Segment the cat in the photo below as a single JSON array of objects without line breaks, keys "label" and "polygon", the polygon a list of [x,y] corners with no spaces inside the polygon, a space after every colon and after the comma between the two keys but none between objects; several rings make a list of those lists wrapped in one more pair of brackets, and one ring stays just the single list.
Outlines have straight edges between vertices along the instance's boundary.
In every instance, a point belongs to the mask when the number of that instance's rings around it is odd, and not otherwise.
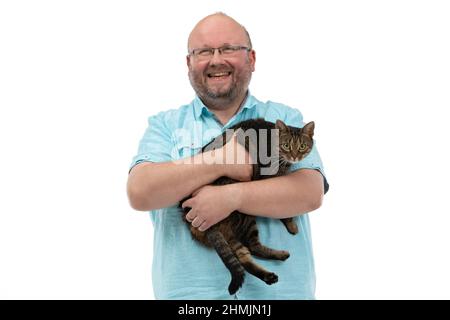
[{"label": "cat", "polygon": [[[183,212],[182,218],[189,226],[193,238],[208,247],[214,248],[231,274],[232,278],[228,288],[230,295],[234,294],[243,284],[245,270],[270,285],[278,281],[278,276],[274,273],[266,270],[253,261],[251,255],[257,256],[262,258],[279,260],[283,261],[289,258],[289,252],[268,248],[259,242],[258,230],[255,217],[234,211],[225,219],[203,232],[192,226],[186,219],[186,214],[190,211],[189,207],[181,208],[182,203],[190,197],[187,197],[180,202],[179,206]],[[259,180],[287,174],[293,161],[299,161],[309,154],[313,146],[314,122],[310,122],[302,128],[288,126],[279,119],[274,124],[261,118],[257,118],[240,122],[229,128],[236,131],[240,129],[244,132],[249,129],[254,129],[258,133],[260,129],[265,129],[267,133],[265,140],[257,133],[253,139],[239,140],[238,134],[238,140],[254,158],[250,150],[257,151],[266,144],[266,153],[271,159],[270,163],[261,157],[260,152],[255,153],[256,158],[253,168],[252,180]],[[226,131],[202,148],[201,152],[203,152],[214,143],[216,148],[222,147],[226,142]],[[292,218],[281,219],[290,234],[298,234],[298,227]],[[227,177],[221,177],[211,184],[216,185],[224,185],[239,182]],[[277,136],[272,137],[272,129],[278,129]],[[272,149],[272,138],[279,143]]]}]

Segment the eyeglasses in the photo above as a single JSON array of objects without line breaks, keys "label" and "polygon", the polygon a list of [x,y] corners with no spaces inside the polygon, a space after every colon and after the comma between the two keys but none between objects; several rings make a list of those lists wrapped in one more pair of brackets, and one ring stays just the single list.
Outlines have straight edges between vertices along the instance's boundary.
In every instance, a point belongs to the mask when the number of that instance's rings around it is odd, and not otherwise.
[{"label": "eyeglasses", "polygon": [[228,56],[232,56],[236,54],[240,51],[242,50],[246,50],[247,52],[251,51],[251,48],[243,46],[235,45],[227,45],[217,48],[202,48],[194,49],[189,52],[189,54],[201,59],[208,59],[215,55],[215,50],[218,50],[220,55]]}]

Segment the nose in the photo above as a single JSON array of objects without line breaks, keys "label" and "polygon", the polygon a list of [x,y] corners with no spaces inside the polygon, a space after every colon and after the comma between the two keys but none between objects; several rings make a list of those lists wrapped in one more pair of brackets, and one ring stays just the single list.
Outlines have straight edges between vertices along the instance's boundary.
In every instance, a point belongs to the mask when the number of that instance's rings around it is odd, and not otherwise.
[{"label": "nose", "polygon": [[210,64],[213,65],[218,65],[223,64],[224,60],[218,49],[215,49],[214,52],[213,56],[211,57]]}]

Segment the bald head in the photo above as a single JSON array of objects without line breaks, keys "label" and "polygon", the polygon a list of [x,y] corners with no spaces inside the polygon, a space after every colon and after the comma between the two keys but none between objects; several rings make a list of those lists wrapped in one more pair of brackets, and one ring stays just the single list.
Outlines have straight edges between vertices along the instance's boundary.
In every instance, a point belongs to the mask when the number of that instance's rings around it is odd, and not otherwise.
[{"label": "bald head", "polygon": [[252,45],[250,37],[246,29],[240,24],[237,21],[223,13],[219,12],[210,15],[204,18],[197,23],[191,32],[188,39],[188,52],[195,48],[208,47],[219,47],[225,44],[236,44],[245,45],[252,48]]}]

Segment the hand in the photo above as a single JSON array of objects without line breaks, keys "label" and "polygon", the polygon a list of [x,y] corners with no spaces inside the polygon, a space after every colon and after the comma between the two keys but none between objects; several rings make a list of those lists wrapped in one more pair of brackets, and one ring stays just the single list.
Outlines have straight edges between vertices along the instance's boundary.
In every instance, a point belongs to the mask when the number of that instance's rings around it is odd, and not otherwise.
[{"label": "hand", "polygon": [[182,203],[182,208],[189,207],[192,209],[186,214],[186,220],[201,231],[205,231],[212,226],[228,217],[232,212],[238,209],[240,199],[237,184],[229,184],[231,185],[217,186],[213,186],[209,185],[201,187],[194,192],[192,197]]},{"label": "hand", "polygon": [[252,177],[253,171],[253,160],[249,152],[237,140],[236,134],[234,134],[229,140],[222,148],[222,155],[225,155],[225,159],[223,161],[225,170],[224,175],[235,180],[242,181],[250,181]]}]

